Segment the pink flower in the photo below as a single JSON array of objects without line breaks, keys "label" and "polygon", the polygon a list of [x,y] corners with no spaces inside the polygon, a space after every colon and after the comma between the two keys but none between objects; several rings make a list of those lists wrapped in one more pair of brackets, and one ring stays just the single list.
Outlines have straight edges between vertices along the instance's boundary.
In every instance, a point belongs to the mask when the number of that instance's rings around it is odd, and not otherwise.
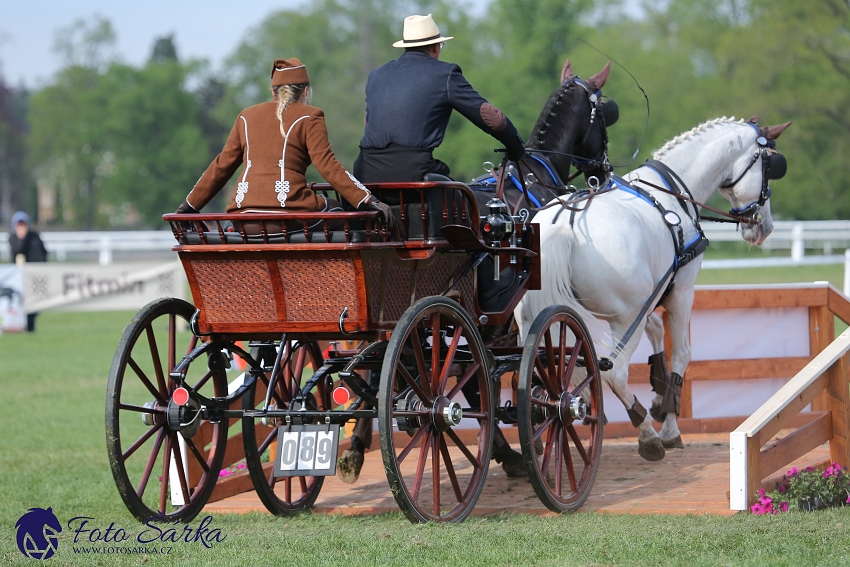
[{"label": "pink flower", "polygon": [[221,477],[225,477],[228,475],[228,471],[225,469],[221,469],[219,475]]},{"label": "pink flower", "polygon": [[789,503],[784,501],[780,503],[779,510],[783,512],[787,512],[789,509]]},{"label": "pink flower", "polygon": [[761,515],[765,514],[765,512],[764,507],[760,504],[754,504],[751,508],[752,513],[756,514],[757,515]]},{"label": "pink flower", "polygon": [[788,490],[788,486],[787,485],[783,483],[779,483],[777,486],[777,490],[780,494],[784,494]]},{"label": "pink flower", "polygon": [[848,497],[846,501],[846,504],[850,504],[850,495],[848,495]]},{"label": "pink flower", "polygon": [[786,473],[786,476],[791,477],[798,475],[801,472],[795,467],[794,467]]}]

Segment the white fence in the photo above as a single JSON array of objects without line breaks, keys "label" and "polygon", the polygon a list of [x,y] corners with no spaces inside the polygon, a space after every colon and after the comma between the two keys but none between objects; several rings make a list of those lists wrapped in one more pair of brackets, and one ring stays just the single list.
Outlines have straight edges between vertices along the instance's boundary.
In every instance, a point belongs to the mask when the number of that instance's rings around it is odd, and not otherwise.
[{"label": "white fence", "polygon": [[[844,256],[832,252],[850,248],[850,220],[842,221],[775,221],[773,232],[761,247],[766,250],[791,250],[790,258],[766,258],[735,260],[708,260],[703,263],[704,269],[840,263],[844,263]],[[116,254],[136,257],[140,255],[164,256],[169,254],[175,242],[170,231],[99,231],[95,232],[42,232],[41,236],[51,257],[60,261],[72,259],[91,259],[94,255],[102,265],[110,264]],[[710,241],[721,242],[736,242],[742,240],[736,225],[705,222],[703,228]],[[11,261],[7,233],[0,232],[0,261]],[[806,250],[819,252],[816,256],[806,257]]]}]

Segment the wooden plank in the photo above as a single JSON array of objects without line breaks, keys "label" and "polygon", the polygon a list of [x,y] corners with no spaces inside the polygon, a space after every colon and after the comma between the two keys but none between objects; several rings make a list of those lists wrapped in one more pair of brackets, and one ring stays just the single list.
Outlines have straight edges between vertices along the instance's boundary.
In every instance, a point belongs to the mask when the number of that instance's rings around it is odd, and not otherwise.
[{"label": "wooden plank", "polygon": [[828,288],[826,284],[807,284],[803,286],[736,286],[732,287],[716,286],[696,287],[693,310],[747,308],[794,307],[826,306],[828,302]]},{"label": "wooden plank", "polygon": [[[746,420],[748,416],[731,416],[729,417],[705,418],[684,418],[680,417],[677,421],[680,432],[686,434],[731,433]],[[604,438],[609,439],[637,436],[638,431],[629,421],[623,422],[610,422],[604,425]],[[785,427],[792,428],[802,427],[818,417],[825,414],[825,412],[803,412],[792,418]],[[660,424],[654,423],[657,429]]]},{"label": "wooden plank", "polygon": [[811,357],[784,357],[780,358],[739,359],[731,360],[711,360],[693,361],[689,364],[686,378],[690,381],[719,380],[734,380],[768,378],[789,378],[794,376],[810,362]]},{"label": "wooden plank", "polygon": [[831,439],[833,435],[832,418],[829,413],[824,413],[813,421],[766,448],[761,451],[759,475],[759,486],[762,479],[779,470]]},{"label": "wooden plank", "polygon": [[761,484],[762,476],[758,473],[761,469],[761,453],[760,449],[764,438],[759,434],[747,437],[747,445],[746,456],[747,464],[746,491],[748,506],[753,504]]},{"label": "wooden plank", "polygon": [[850,354],[845,354],[841,359],[832,365],[828,372],[828,382],[826,390],[826,405],[832,417],[832,438],[830,442],[830,458],[844,467],[850,465]]},{"label": "wooden plank", "polygon": [[842,320],[846,324],[850,325],[850,301],[834,287],[830,286],[828,293],[828,304],[829,310]]},{"label": "wooden plank", "polygon": [[[819,307],[812,307],[809,309],[810,327],[810,352],[813,357],[822,351],[834,340],[834,317],[831,311],[825,306]],[[822,391],[812,402],[812,409],[815,411],[824,411],[826,408],[826,395]]]},{"label": "wooden plank", "polygon": [[[850,349],[850,330],[843,333],[831,344],[819,354],[802,370],[766,402],[740,427],[752,437],[769,423],[777,423],[776,417],[779,412],[792,405],[799,406],[801,401],[806,401],[795,414],[811,401],[811,398],[805,399],[804,393],[814,391],[813,396],[826,386],[826,379],[822,378],[827,369]],[[817,387],[811,389],[817,383]]]}]

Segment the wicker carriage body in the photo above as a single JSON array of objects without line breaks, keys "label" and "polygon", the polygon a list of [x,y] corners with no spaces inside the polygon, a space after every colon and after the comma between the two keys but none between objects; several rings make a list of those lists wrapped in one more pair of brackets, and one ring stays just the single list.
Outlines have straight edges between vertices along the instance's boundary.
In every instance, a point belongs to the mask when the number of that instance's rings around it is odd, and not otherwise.
[{"label": "wicker carriage body", "polygon": [[[473,194],[463,183],[370,184],[372,191],[397,192],[394,209],[400,229],[395,236],[379,225],[376,212],[326,213],[287,213],[285,225],[281,227],[281,214],[270,213],[165,215],[179,244],[175,248],[183,264],[198,313],[197,328],[204,335],[221,335],[233,340],[250,338],[256,340],[279,338],[282,333],[319,339],[350,338],[375,339],[378,333],[391,332],[402,313],[419,298],[451,293],[475,320],[503,323],[528,286],[535,287],[539,268],[535,258],[521,261],[530,274],[503,313],[482,313],[478,304],[476,270],[470,269],[478,254],[452,245],[439,232],[440,227],[452,224],[466,226],[479,236],[479,215]],[[261,228],[250,235],[244,230],[226,232],[226,220],[240,227],[250,222]],[[275,220],[278,233],[265,230]]]}]

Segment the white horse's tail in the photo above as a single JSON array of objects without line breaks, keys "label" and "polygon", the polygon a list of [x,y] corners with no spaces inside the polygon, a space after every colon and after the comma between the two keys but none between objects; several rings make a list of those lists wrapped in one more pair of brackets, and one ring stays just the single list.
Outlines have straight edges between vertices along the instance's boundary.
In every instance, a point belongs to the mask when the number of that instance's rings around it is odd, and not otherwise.
[{"label": "white horse's tail", "polygon": [[572,258],[575,240],[573,232],[569,226],[555,222],[554,226],[547,227],[541,234],[541,258],[545,261],[541,262],[541,290],[528,292],[519,305],[515,313],[520,333],[520,340],[524,343],[527,332],[537,315],[551,305],[564,305],[574,310],[584,322],[597,347],[602,347],[606,350],[610,350],[612,342],[608,325],[599,320],[599,315],[585,308],[575,296],[571,283],[573,264]]}]

